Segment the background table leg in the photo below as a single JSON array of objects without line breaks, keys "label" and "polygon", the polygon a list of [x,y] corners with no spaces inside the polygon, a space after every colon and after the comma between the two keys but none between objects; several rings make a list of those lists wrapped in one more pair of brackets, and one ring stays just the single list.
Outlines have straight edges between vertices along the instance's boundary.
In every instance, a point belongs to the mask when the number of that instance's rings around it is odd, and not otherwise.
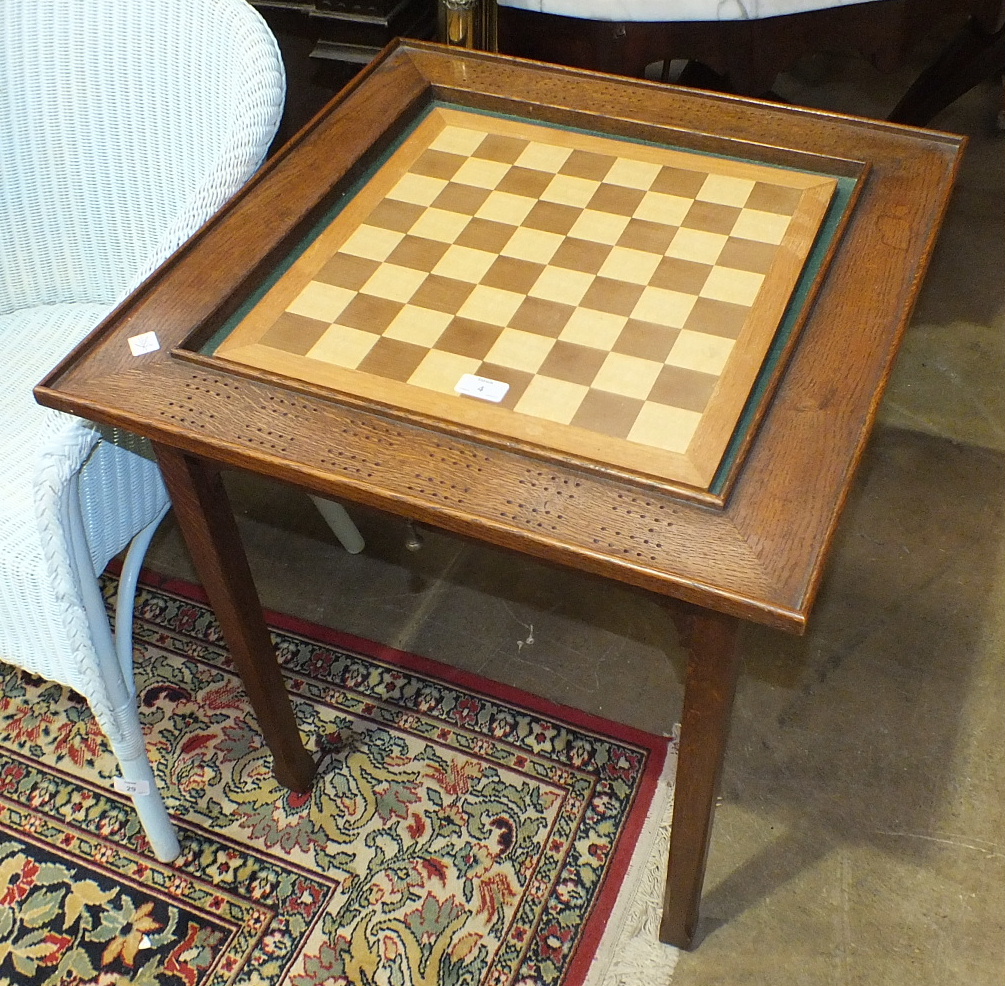
[{"label": "background table leg", "polygon": [[678,621],[688,650],[688,657],[666,887],[660,937],[663,942],[684,948],[690,948],[696,931],[709,842],[739,668],[736,619],[716,613],[695,610]]},{"label": "background table leg", "polygon": [[1000,0],[988,0],[983,5],[984,9],[972,19],[930,66],[925,69],[890,114],[889,119],[894,122],[920,126],[927,125],[931,119],[956,100],[987,79],[1005,71],[1005,3]]},{"label": "background table leg", "polygon": [[282,785],[302,793],[310,788],[317,767],[302,742],[234,518],[219,472],[212,464],[156,443],[155,449],[173,504],[177,521],[257,717],[265,741],[274,756],[274,775]]}]

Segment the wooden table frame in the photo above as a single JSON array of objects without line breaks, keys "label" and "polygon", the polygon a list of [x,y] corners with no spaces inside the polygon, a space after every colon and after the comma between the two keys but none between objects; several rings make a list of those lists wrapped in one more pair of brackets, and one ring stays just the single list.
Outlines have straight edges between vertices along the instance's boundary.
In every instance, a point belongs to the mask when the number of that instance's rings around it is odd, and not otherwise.
[{"label": "wooden table frame", "polygon": [[[310,786],[315,768],[299,737],[219,470],[242,468],[327,496],[355,501],[494,544],[649,590],[683,603],[688,659],[662,940],[686,948],[694,941],[712,819],[739,665],[736,640],[739,619],[797,632],[804,631],[832,539],[949,198],[964,139],[872,122],[415,43],[395,44],[300,133],[220,214],[132,296],[35,390],[41,403],[145,435],[154,443],[186,541],[253,704],[281,782],[299,791]],[[557,458],[550,459],[393,415],[317,388],[217,364],[190,351],[231,315],[331,203],[332,190],[347,187],[374,146],[429,97],[497,110],[701,149],[729,142],[770,162],[776,149],[864,161],[871,169],[794,352],[726,503],[712,506]],[[133,357],[127,340],[152,330],[161,344],[157,351]]]}]

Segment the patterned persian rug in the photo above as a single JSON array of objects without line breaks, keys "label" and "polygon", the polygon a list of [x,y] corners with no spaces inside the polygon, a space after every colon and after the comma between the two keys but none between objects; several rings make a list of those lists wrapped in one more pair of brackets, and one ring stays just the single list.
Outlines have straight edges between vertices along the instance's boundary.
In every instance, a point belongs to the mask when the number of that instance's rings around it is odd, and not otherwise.
[{"label": "patterned persian rug", "polygon": [[84,702],[61,687],[0,665],[0,984],[43,986],[458,986],[661,986],[669,981],[676,952],[655,941],[675,750],[669,741],[571,710],[433,662],[272,614],[269,618],[303,735],[321,764],[313,792],[295,795],[277,785],[238,678],[223,651],[216,622],[192,586],[151,578],[139,594],[136,617],[137,685],[151,757],[182,840],[182,856],[169,866],[153,859],[129,802],[111,788],[117,768]]}]

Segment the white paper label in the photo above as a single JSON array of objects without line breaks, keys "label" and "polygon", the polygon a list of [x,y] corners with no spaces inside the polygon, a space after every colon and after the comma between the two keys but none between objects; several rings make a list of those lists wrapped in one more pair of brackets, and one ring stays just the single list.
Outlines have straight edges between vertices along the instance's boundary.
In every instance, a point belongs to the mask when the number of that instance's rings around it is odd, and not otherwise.
[{"label": "white paper label", "polygon": [[500,402],[505,396],[509,388],[509,383],[481,377],[471,374],[464,374],[455,387],[455,391],[460,394],[478,398],[496,403]]},{"label": "white paper label", "polygon": [[155,332],[151,331],[127,339],[132,356],[138,356],[150,353],[160,349],[160,344]]},{"label": "white paper label", "polygon": [[130,780],[120,777],[116,777],[113,781],[113,786],[116,791],[120,793],[132,796],[145,796],[150,794],[150,785],[148,781],[134,780]]}]

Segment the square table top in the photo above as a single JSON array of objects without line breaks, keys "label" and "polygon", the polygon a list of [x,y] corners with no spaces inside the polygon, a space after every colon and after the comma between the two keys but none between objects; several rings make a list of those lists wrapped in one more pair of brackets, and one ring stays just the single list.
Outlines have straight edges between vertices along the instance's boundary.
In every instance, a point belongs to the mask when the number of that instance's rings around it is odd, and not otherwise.
[{"label": "square table top", "polygon": [[964,141],[949,135],[413,42],[396,42],[307,126],[198,234],[114,312],[35,392],[42,403],[118,426],[218,463],[266,474],[334,498],[342,497],[741,617],[799,632],[806,624],[832,538],[944,214]]}]

